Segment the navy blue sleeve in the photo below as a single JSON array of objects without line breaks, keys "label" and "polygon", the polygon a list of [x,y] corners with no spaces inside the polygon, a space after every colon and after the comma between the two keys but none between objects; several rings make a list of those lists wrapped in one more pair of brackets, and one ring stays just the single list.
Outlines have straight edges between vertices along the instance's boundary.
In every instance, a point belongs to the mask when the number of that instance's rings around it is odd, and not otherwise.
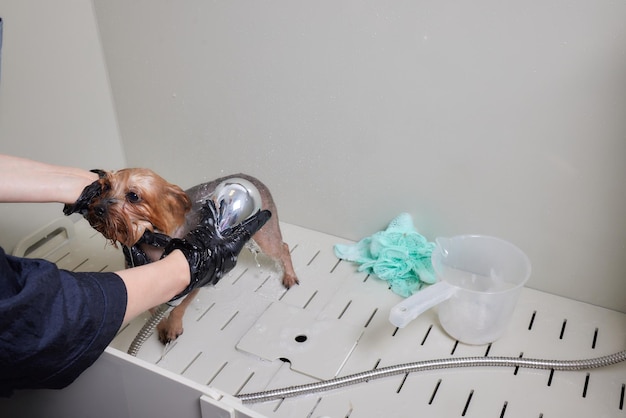
[{"label": "navy blue sleeve", "polygon": [[0,247],[0,396],[8,396],[14,389],[61,388],[70,384],[99,357],[114,337],[122,324],[127,302],[126,288],[121,278],[113,273],[77,273],[58,269],[56,265],[45,260],[20,258],[9,256]]}]

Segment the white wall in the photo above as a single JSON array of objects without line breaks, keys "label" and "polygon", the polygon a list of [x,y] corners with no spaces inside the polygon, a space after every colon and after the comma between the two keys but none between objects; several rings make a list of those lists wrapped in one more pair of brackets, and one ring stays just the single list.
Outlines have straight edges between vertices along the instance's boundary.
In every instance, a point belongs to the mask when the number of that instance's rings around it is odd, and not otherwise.
[{"label": "white wall", "polygon": [[492,234],[513,241],[528,253],[535,269],[529,286],[626,312],[626,190],[624,183],[626,168],[626,2],[563,0],[512,2],[481,0],[466,2],[442,1],[216,1],[192,0],[173,2],[94,0],[128,164],[154,167],[170,180],[187,187],[226,172],[247,171],[268,182],[277,199],[282,220],[353,239],[371,235],[403,210],[412,213],[420,231],[429,238],[464,233]]},{"label": "white wall", "polygon": [[[0,152],[86,168],[134,165],[150,166],[185,187],[226,172],[245,171],[259,176],[272,187],[284,221],[354,239],[372,234],[403,210],[412,213],[421,232],[428,237],[472,232],[496,235],[513,241],[528,252],[535,270],[529,286],[626,312],[626,219],[625,163],[626,151],[626,7],[623,3],[550,0],[512,3],[481,0],[460,4],[445,1],[293,2],[287,0],[212,2],[189,0],[181,2],[94,0],[97,25],[90,2],[78,0],[47,2],[0,0],[0,14],[5,22],[0,90]],[[9,251],[18,238],[62,213],[59,205],[0,205],[0,244]]]},{"label": "white wall", "polygon": [[[4,23],[0,87],[0,152],[52,163],[88,168],[107,167],[120,167],[125,165],[104,59],[91,2],[80,0],[56,0],[52,2],[27,0],[0,0],[0,15]],[[0,245],[9,252],[18,240],[56,217],[63,216],[61,204],[0,204]]]}]

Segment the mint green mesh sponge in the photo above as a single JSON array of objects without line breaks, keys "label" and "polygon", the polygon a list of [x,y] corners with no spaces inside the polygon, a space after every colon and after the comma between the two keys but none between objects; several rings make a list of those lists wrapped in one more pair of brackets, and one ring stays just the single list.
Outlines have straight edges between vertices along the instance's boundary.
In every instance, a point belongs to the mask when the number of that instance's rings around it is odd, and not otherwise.
[{"label": "mint green mesh sponge", "polygon": [[334,249],[335,255],[341,259],[359,264],[358,270],[372,274],[383,280],[388,281],[392,291],[404,297],[408,297],[425,286],[433,283],[437,280],[431,264],[431,254],[436,245],[428,241],[416,231],[411,217],[408,213],[403,213],[392,220],[385,231],[381,231],[354,244],[335,244]]}]

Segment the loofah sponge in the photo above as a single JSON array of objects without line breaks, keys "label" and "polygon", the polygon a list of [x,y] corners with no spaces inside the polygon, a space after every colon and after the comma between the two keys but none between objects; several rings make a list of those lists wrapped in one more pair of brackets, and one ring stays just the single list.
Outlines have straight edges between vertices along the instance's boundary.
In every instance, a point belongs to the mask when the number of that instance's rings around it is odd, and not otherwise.
[{"label": "loofah sponge", "polygon": [[425,286],[433,283],[437,280],[431,264],[431,254],[436,245],[428,241],[416,231],[411,216],[407,213],[403,213],[390,222],[385,231],[381,231],[354,244],[335,244],[334,249],[335,254],[338,258],[360,264],[358,271],[365,271],[389,282],[391,290],[404,297],[408,297]]}]

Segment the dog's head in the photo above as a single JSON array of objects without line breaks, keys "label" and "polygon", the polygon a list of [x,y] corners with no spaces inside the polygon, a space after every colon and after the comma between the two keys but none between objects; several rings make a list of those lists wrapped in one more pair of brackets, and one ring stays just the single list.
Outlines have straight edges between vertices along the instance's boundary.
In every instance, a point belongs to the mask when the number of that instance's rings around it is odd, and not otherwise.
[{"label": "dog's head", "polygon": [[151,170],[142,168],[131,168],[112,172],[105,172],[98,181],[101,188],[100,193],[92,199],[84,216],[89,221],[90,225],[114,243],[119,242],[129,247],[135,244],[142,236],[146,230],[157,231],[171,236],[175,230],[184,223],[186,213],[191,209],[191,201],[181,188],[168,182]]}]

